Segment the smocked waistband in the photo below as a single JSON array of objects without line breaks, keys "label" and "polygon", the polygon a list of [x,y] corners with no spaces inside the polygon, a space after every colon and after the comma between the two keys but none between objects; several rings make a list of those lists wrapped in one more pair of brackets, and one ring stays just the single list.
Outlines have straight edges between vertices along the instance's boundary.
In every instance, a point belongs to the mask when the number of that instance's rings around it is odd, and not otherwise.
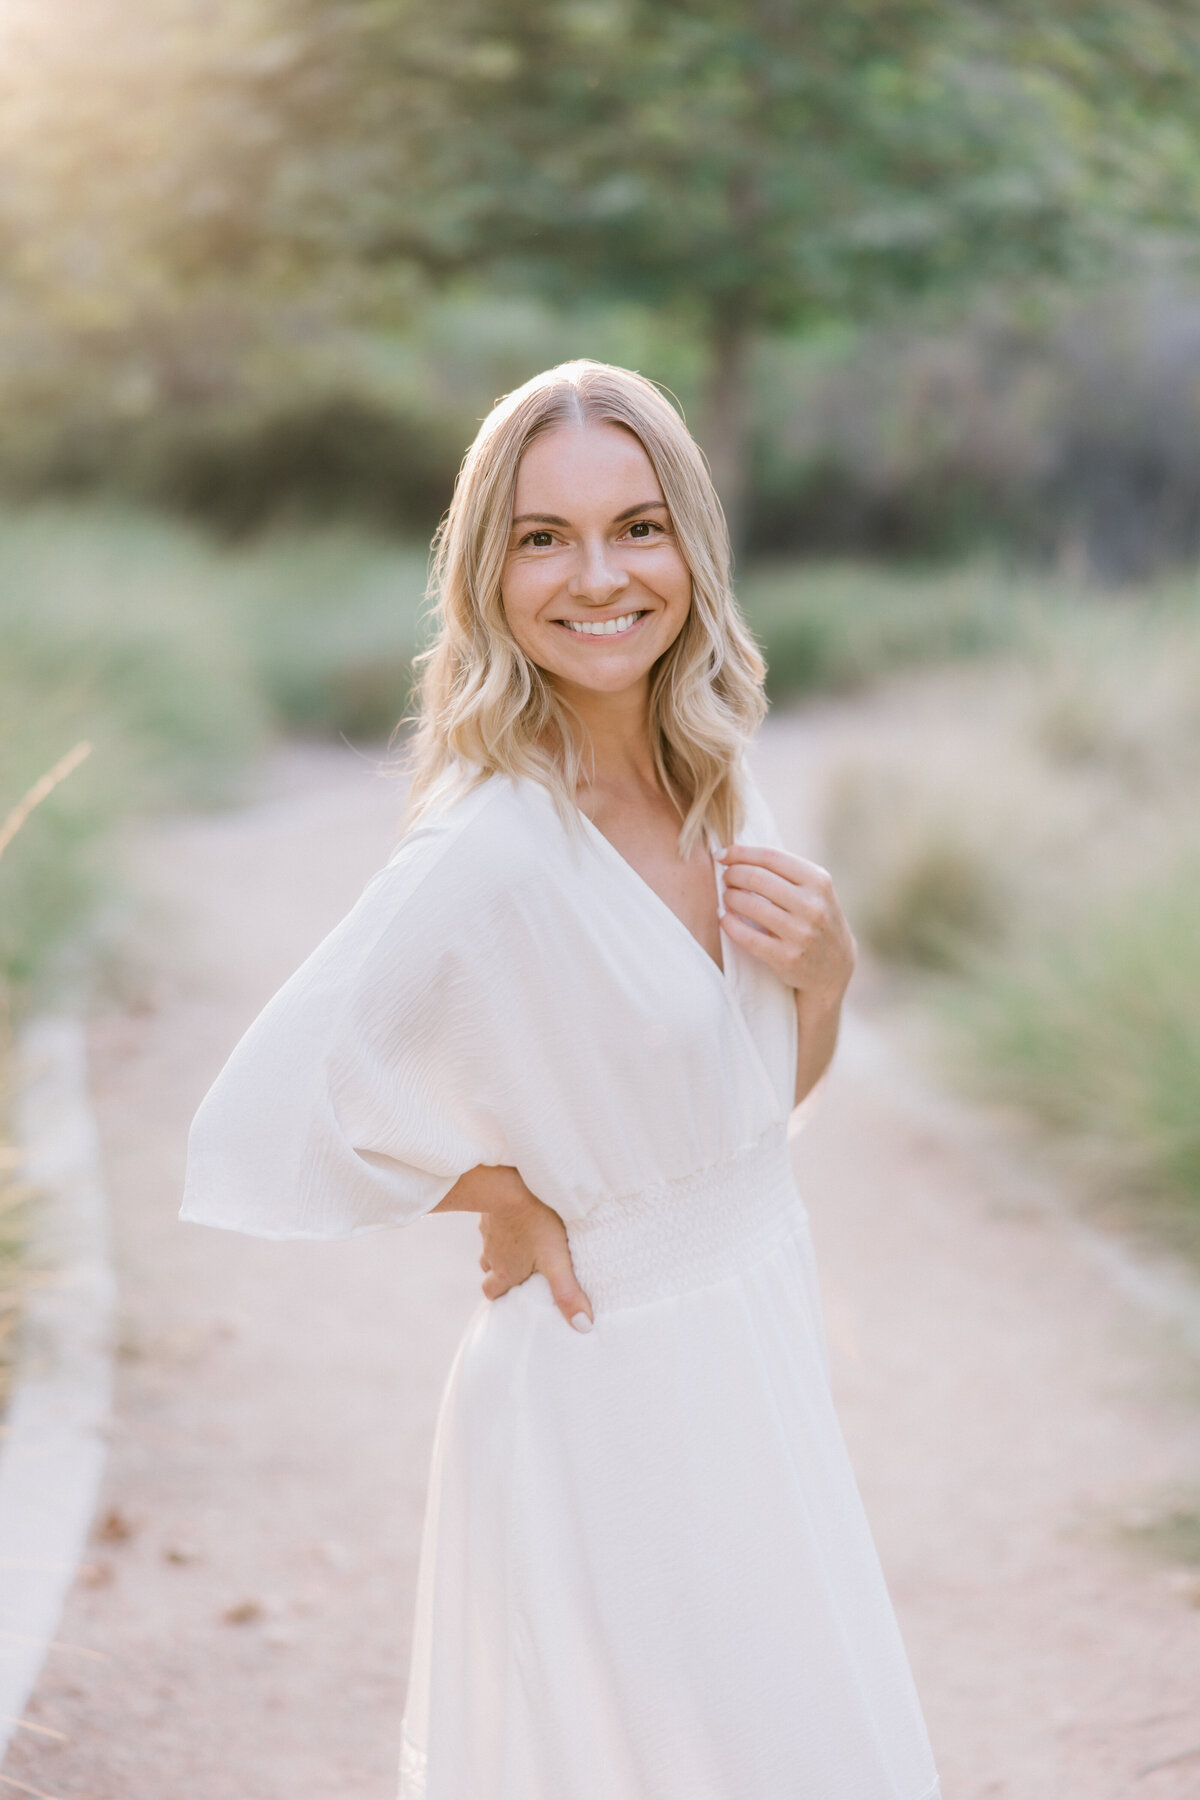
[{"label": "smocked waistband", "polygon": [[718,1282],[751,1265],[791,1233],[805,1216],[794,1182],[784,1133],[774,1131],[729,1161],[625,1195],[603,1201],[567,1227],[576,1276],[597,1310],[643,1304]]}]

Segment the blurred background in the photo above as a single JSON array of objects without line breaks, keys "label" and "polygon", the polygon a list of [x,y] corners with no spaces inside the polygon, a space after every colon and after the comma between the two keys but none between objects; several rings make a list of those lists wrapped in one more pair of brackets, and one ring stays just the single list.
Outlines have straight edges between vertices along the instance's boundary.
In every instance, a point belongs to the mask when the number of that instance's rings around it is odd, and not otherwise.
[{"label": "blurred background", "polygon": [[300,733],[378,746],[402,715],[421,622],[426,553],[464,447],[496,396],[553,361],[584,354],[632,365],[671,388],[709,455],[736,537],[740,596],[768,656],[772,699],[838,722],[821,798],[821,833],[858,932],[954,1076],[1041,1117],[1115,1199],[1185,1244],[1200,1200],[1200,816],[1200,17],[1178,0],[697,0],[3,0],[0,4],[0,813],[79,740],[93,752],[28,819],[0,859],[0,973],[9,1010],[100,960],[129,825],[149,812],[233,801],[271,741]]}]

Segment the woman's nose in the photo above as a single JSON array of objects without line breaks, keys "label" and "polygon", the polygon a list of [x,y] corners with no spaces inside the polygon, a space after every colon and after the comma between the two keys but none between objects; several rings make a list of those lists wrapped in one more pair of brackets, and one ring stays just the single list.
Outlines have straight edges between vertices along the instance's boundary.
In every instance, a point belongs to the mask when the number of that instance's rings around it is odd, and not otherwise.
[{"label": "woman's nose", "polygon": [[604,605],[629,584],[629,576],[614,557],[610,546],[603,539],[583,544],[570,583],[571,595],[598,605]]}]

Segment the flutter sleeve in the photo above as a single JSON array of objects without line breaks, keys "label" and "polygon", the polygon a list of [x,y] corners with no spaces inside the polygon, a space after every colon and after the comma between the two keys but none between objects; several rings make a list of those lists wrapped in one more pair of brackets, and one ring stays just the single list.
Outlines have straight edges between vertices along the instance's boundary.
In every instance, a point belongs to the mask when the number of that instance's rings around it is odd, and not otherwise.
[{"label": "flutter sleeve", "polygon": [[269,1238],[338,1238],[414,1220],[433,1208],[463,1172],[479,1164],[504,1161],[503,1137],[478,1075],[487,1060],[473,1040],[472,986],[480,955],[446,863],[447,835],[435,826],[411,833],[391,863],[374,877],[353,909],[267,1004],[236,1047],[202,1102],[191,1127],[181,1219]]}]

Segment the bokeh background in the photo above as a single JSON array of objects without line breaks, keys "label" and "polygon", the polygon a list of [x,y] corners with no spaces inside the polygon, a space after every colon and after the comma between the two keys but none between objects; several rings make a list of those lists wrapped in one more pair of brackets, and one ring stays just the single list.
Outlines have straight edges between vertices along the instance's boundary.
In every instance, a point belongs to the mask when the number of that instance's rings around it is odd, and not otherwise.
[{"label": "bokeh background", "polygon": [[1200,1187],[1200,263],[1200,15],[1178,0],[373,0],[4,0],[0,7],[0,813],[80,739],[93,753],[31,816],[0,859],[0,973],[10,1015],[47,987],[102,972],[128,828],[148,812],[236,800],[263,751],[282,734],[338,735],[376,747],[402,715],[421,622],[426,553],[465,445],[496,396],[549,363],[582,353],[635,366],[673,390],[710,457],[736,538],[740,595],[769,660],[772,700],[855,721],[825,785],[822,833],[858,933],[949,1074],[1044,1121],[1113,1203],[1193,1249]]}]

